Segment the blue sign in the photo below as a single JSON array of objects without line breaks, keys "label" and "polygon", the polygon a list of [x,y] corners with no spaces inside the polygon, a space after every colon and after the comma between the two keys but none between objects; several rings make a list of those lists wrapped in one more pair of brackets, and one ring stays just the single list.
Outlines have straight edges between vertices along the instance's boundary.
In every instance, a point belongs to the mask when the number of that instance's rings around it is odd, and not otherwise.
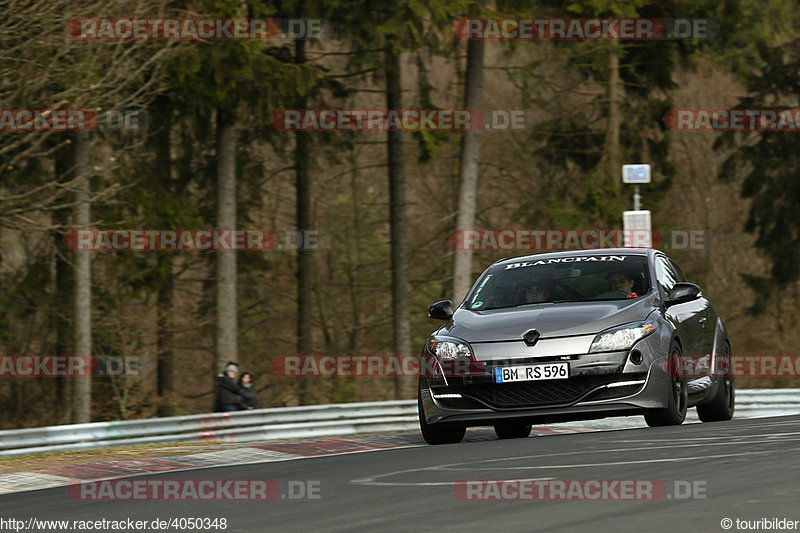
[{"label": "blue sign", "polygon": [[638,164],[634,165],[623,165],[623,183],[632,183],[636,184],[643,183],[650,183],[651,179],[650,166],[649,164]]}]

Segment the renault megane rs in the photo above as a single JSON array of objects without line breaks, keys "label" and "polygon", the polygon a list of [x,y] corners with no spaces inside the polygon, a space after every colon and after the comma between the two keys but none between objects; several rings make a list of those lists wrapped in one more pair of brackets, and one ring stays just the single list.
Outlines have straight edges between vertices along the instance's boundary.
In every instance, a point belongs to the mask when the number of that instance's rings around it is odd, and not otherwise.
[{"label": "renault megane rs", "polygon": [[[418,393],[419,419],[423,436],[429,444],[459,443],[468,426],[492,425],[499,439],[529,436],[532,424],[642,414],[650,426],[682,424],[688,408],[696,407],[701,421],[730,420],[734,410],[734,382],[729,373],[716,371],[729,361],[731,349],[723,321],[697,285],[690,283],[675,262],[658,250],[625,248],[540,254],[496,261],[481,275],[457,310],[449,299],[432,305],[428,316],[446,322],[431,334],[423,349]],[[693,361],[691,372],[684,372],[686,360]]]}]

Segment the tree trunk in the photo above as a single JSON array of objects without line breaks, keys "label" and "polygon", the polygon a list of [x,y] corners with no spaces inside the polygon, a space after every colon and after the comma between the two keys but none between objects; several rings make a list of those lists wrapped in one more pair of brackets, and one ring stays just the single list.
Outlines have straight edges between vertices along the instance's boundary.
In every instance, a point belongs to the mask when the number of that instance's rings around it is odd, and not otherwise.
[{"label": "tree trunk", "polygon": [[[91,256],[89,251],[79,251],[74,254],[75,262],[74,327],[74,354],[83,357],[92,356],[91,287]],[[89,176],[90,168],[90,133],[78,131],[74,136],[75,164],[75,176],[79,179],[76,188],[75,226],[80,229],[88,229],[90,224],[90,206],[89,202],[90,190]],[[87,423],[91,421],[91,376],[74,377],[74,411],[73,420],[77,423]]]},{"label": "tree trunk", "polygon": [[609,103],[607,136],[606,141],[606,152],[609,171],[616,189],[620,191],[622,186],[621,175],[620,135],[621,119],[619,104],[624,93],[620,80],[619,61],[620,48],[619,43],[612,43],[609,52],[609,69],[608,92]]},{"label": "tree trunk", "polygon": [[[407,356],[411,354],[410,339],[407,232],[403,143],[403,131],[388,131],[387,136],[391,254],[393,325],[393,335],[394,355],[399,356]],[[401,86],[401,73],[400,56],[389,44],[385,49],[386,99],[388,109],[402,109]],[[400,399],[412,394],[413,378],[399,378],[395,379],[395,395]]]},{"label": "tree trunk", "polygon": [[[473,229],[475,220],[479,157],[480,137],[480,130],[471,130],[463,133],[459,171],[459,195],[456,231]],[[468,40],[467,49],[467,63],[465,85],[465,108],[470,109],[480,109],[482,97],[484,50],[484,41],[479,39]],[[457,303],[465,297],[472,283],[472,250],[454,250],[454,264],[453,299]]]},{"label": "tree trunk", "polygon": [[[237,311],[237,259],[235,250],[216,251],[217,263],[216,303],[217,309],[216,348],[216,362],[220,372],[228,361],[236,362],[238,358],[237,331],[238,326]],[[237,133],[233,107],[227,109],[219,108],[217,119],[217,176],[218,180],[217,203],[217,228],[231,230],[236,228],[236,163]]]},{"label": "tree trunk", "polygon": [[173,292],[174,287],[172,271],[173,266],[172,255],[164,254],[159,257],[159,263],[167,272],[166,277],[159,288],[157,296],[157,310],[158,314],[157,325],[157,392],[159,400],[158,416],[168,417],[174,415],[175,389],[174,360],[174,352],[172,335],[174,323],[172,319],[174,297]]},{"label": "tree trunk", "polygon": [[[63,229],[69,225],[69,209],[58,209],[53,212],[53,223],[57,229],[53,232],[54,258],[53,282],[54,302],[52,313],[52,325],[55,335],[53,354],[64,356],[76,353],[72,347],[71,313],[75,280],[73,271],[67,258],[68,252],[64,241],[65,233]],[[73,378],[63,376],[55,378],[55,423],[60,424],[68,424],[72,422],[72,396]],[[74,149],[69,146],[60,149],[55,155],[55,179],[60,182],[68,181],[72,174],[74,162]]]},{"label": "tree trunk", "polygon": [[[173,335],[174,328],[173,315],[174,292],[173,254],[157,254],[157,270],[159,274],[159,283],[157,295],[157,373],[156,383],[158,402],[157,415],[166,417],[174,415],[175,389]],[[174,193],[172,179],[172,147],[171,142],[172,120],[172,106],[168,97],[161,97],[156,104],[156,121],[154,125],[153,148],[156,152],[155,162],[156,166],[153,170],[153,177],[158,180],[156,186],[163,189],[163,194],[171,198]],[[160,209],[158,215],[163,227],[170,227],[171,222],[169,214]]]},{"label": "tree trunk", "polygon": [[[296,276],[297,282],[297,354],[302,355],[310,355],[312,348],[312,282],[313,256],[311,251],[302,248],[298,251]],[[296,178],[296,229],[301,232],[311,229],[310,168],[310,132],[298,131],[295,134],[296,143],[294,159]],[[306,63],[305,40],[299,38],[295,43],[295,60],[298,65],[302,65]],[[300,379],[298,385],[298,397],[300,405],[305,405],[309,403],[307,379]],[[303,96],[298,99],[297,107],[301,109],[305,108],[307,104],[307,98]]]}]

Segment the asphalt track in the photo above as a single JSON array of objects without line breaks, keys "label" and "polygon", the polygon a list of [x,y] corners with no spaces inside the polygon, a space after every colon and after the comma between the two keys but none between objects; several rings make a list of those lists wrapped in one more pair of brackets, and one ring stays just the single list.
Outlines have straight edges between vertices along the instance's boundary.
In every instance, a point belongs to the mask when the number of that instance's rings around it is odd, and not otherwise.
[{"label": "asphalt track", "polygon": [[[0,496],[1,517],[82,520],[194,517],[227,518],[227,532],[288,531],[527,531],[626,532],[668,531],[719,532],[722,518],[753,520],[764,518],[800,519],[800,416],[795,415],[663,428],[645,428],[540,436],[500,442],[486,429],[470,429],[463,444],[430,447],[412,435],[406,447],[363,453],[151,475],[146,479],[274,479],[286,496],[288,481],[310,480],[319,482],[319,498],[299,500],[280,499],[257,502],[90,502],[71,499],[64,487]],[[654,501],[464,501],[454,495],[453,482],[469,479],[535,479],[619,479],[658,480],[664,483],[668,495]],[[702,487],[696,496],[685,499],[674,489],[676,480],[681,485]]]}]

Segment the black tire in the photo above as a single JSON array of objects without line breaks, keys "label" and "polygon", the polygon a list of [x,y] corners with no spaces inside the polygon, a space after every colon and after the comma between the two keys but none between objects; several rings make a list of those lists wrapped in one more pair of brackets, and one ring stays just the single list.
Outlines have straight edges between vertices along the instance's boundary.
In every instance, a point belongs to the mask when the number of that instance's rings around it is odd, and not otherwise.
[{"label": "black tire", "polygon": [[[699,419],[703,422],[725,421],[730,420],[733,416],[735,408],[735,390],[734,377],[730,375],[720,377],[714,398],[708,403],[696,406]],[[732,370],[730,358],[731,353],[730,346],[726,344],[723,356],[728,358],[727,365],[725,366],[727,373],[731,374]]]},{"label": "black tire", "polygon": [[668,372],[674,375],[669,376],[671,388],[670,394],[668,395],[666,407],[658,409],[649,409],[644,414],[645,420],[648,426],[653,427],[676,425],[682,424],[685,419],[688,405],[688,389],[686,377],[681,377],[679,369],[682,368],[680,364],[676,364],[673,359],[678,358],[683,354],[679,344],[673,340],[669,349],[670,358],[667,363],[669,368]]},{"label": "black tire", "polygon": [[494,424],[494,429],[498,439],[526,438],[530,435],[533,425],[520,422],[510,422],[503,422]]},{"label": "black tire", "polygon": [[458,443],[464,438],[466,431],[466,427],[446,423],[428,424],[425,418],[423,404],[421,396],[421,386],[418,390],[418,414],[421,433],[426,443],[431,445],[450,444]]}]

